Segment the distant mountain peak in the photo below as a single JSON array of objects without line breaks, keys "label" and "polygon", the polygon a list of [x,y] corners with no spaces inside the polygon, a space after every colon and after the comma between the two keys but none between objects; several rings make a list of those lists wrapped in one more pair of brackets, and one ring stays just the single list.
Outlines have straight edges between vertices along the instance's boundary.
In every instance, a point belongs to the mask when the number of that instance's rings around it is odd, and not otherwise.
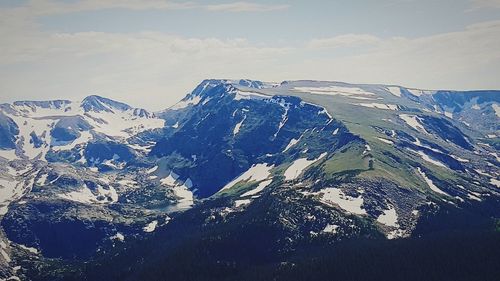
[{"label": "distant mountain peak", "polygon": [[25,100],[27,101],[16,101],[12,104],[15,106],[23,106],[28,107],[32,109],[37,107],[44,108],[60,109],[72,103],[68,100],[58,100],[38,101],[29,101]]},{"label": "distant mountain peak", "polygon": [[85,98],[82,102],[81,107],[87,112],[91,111],[98,112],[113,112],[113,108],[121,111],[126,111],[132,109],[132,107],[124,103],[116,101],[96,95],[90,95]]},{"label": "distant mountain peak", "polygon": [[265,87],[265,83],[260,81],[246,79],[242,79],[237,83],[241,86],[245,86],[246,87],[260,89],[264,87]]},{"label": "distant mountain peak", "polygon": [[270,86],[275,84],[255,80],[245,79],[234,80],[226,79],[204,79],[187,97],[202,96],[208,92],[212,89],[218,86],[222,85],[226,85],[228,91],[235,90],[239,87],[251,88],[258,89],[262,89]]},{"label": "distant mountain peak", "polygon": [[212,89],[218,86],[223,85],[230,85],[233,81],[229,80],[219,79],[206,79],[201,82],[188,96],[191,97],[199,96],[203,96]]}]

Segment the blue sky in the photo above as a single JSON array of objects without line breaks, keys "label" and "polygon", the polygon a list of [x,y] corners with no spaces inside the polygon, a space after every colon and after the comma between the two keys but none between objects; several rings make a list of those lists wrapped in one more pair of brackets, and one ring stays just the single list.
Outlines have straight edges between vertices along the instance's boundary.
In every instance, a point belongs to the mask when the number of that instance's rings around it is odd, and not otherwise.
[{"label": "blue sky", "polygon": [[1,102],[22,99],[80,98],[90,94],[99,94],[155,110],[169,106],[181,98],[203,78],[246,78],[274,81],[293,79],[311,79],[343,81],[357,83],[384,83],[431,89],[473,89],[500,88],[500,0],[382,0],[240,1],[94,0],[1,0],[0,5],[0,35],[4,38],[0,43],[0,82]]},{"label": "blue sky", "polygon": [[[208,11],[201,9],[161,10],[143,10],[109,9],[71,13],[45,17],[39,19],[44,27],[53,31],[65,32],[92,31],[131,33],[146,30],[162,32],[190,37],[208,37],[225,38],[244,37],[253,42],[273,43],[302,41],[320,37],[340,35],[347,33],[367,33],[379,36],[405,36],[414,37],[435,34],[457,30],[475,22],[498,19],[498,12],[490,9],[481,9],[474,12],[464,12],[471,8],[470,1],[451,0],[389,1],[332,0],[314,1],[276,1],[253,1],[264,6],[277,6],[284,5],[282,9],[269,12],[249,12],[231,13],[227,11]],[[208,1],[213,4],[226,2]]]}]

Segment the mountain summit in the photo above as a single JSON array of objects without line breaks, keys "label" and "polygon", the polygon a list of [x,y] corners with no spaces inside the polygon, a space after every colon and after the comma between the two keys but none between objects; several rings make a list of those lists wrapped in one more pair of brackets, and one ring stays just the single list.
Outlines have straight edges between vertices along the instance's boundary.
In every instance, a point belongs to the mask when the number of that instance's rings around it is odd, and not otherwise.
[{"label": "mountain summit", "polygon": [[102,111],[107,112],[112,112],[112,108],[113,109],[121,111],[126,111],[132,109],[129,105],[99,96],[95,95],[91,95],[82,100],[81,107],[86,111],[84,112],[94,111],[98,112]]}]

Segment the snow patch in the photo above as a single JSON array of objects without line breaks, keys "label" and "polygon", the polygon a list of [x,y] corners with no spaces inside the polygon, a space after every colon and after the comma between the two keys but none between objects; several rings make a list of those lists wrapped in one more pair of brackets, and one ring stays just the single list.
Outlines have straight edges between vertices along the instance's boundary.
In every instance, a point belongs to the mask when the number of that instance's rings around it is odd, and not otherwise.
[{"label": "snow patch", "polygon": [[398,106],[393,104],[389,104],[373,103],[361,103],[357,104],[354,105],[357,105],[370,108],[388,110],[398,111]]},{"label": "snow patch", "polygon": [[247,205],[251,203],[251,200],[249,199],[243,199],[239,200],[235,200],[234,203],[235,201],[235,206],[236,208]]},{"label": "snow patch", "polygon": [[293,180],[300,176],[300,175],[303,171],[305,169],[317,161],[321,159],[327,155],[326,151],[325,153],[321,154],[318,158],[310,160],[307,160],[307,158],[301,158],[294,161],[290,167],[284,172],[285,180]]},{"label": "snow patch", "polygon": [[118,184],[123,187],[127,187],[136,188],[138,185],[139,184],[135,181],[128,179],[123,179],[118,181]]},{"label": "snow patch", "polygon": [[377,219],[378,222],[387,226],[394,227],[399,227],[398,221],[398,217],[395,209],[393,206],[389,206],[389,209],[384,211]]},{"label": "snow patch", "polygon": [[238,183],[242,181],[257,181],[259,182],[264,180],[268,178],[270,174],[270,170],[275,166],[273,165],[269,165],[265,163],[261,164],[256,164],[252,166],[245,172],[224,186],[220,191],[229,189]]},{"label": "snow patch", "polygon": [[490,152],[489,154],[495,157],[496,161],[500,162],[500,158],[497,153],[493,152]]},{"label": "snow patch", "polygon": [[149,223],[144,227],[143,226],[143,231],[149,233],[154,232],[158,224],[158,222],[159,221],[155,220]]},{"label": "snow patch", "polygon": [[497,104],[492,104],[492,109],[493,107],[496,116],[499,117],[500,117],[500,106]]},{"label": "snow patch", "polygon": [[288,112],[289,108],[287,107],[285,107],[285,112],[282,114],[282,118],[278,126],[278,128],[274,135],[274,138],[276,138],[279,133],[284,125],[285,125],[288,120]]},{"label": "snow patch", "polygon": [[492,178],[490,180],[490,184],[491,184],[497,187],[498,188],[500,188],[500,180],[499,180]]},{"label": "snow patch", "polygon": [[245,115],[243,119],[237,124],[236,125],[234,129],[233,130],[233,136],[234,136],[238,134],[242,125],[245,120],[246,120],[247,116]]},{"label": "snow patch", "polygon": [[36,248],[30,247],[24,246],[26,245],[19,244],[20,247],[25,250],[29,252],[34,254],[38,254],[38,250]]},{"label": "snow patch", "polygon": [[478,169],[474,169],[478,174],[489,177],[493,177],[493,176],[483,171]]},{"label": "snow patch", "polygon": [[401,88],[399,87],[387,87],[387,89],[390,93],[394,95],[394,96],[401,97],[402,93],[401,92]]},{"label": "snow patch", "polygon": [[322,110],[318,112],[318,115],[323,114],[327,115],[331,122],[333,118],[333,116],[326,110],[328,109],[324,108]]},{"label": "snow patch", "polygon": [[198,104],[202,99],[200,96],[194,96],[186,100],[182,101],[179,102],[170,108],[170,109],[175,110],[177,110],[185,108],[189,106],[194,106]]},{"label": "snow patch", "polygon": [[42,174],[44,175],[41,175],[38,179],[36,183],[38,184],[36,185],[42,186],[44,185],[46,181],[48,176],[47,174]]},{"label": "snow patch", "polygon": [[178,184],[176,182],[179,176],[173,172],[170,172],[168,176],[164,178],[163,177],[160,181],[161,184],[165,185],[174,186]]},{"label": "snow patch", "polygon": [[100,112],[90,112],[85,114],[84,117],[87,122],[93,126],[93,130],[112,137],[126,138],[144,131],[152,129],[163,128],[166,120],[155,118],[139,117],[134,114],[135,109],[131,109],[126,111],[117,111],[119,110],[108,112],[104,111]]},{"label": "snow patch", "polygon": [[323,230],[320,232],[325,233],[327,233],[336,234],[339,227],[338,225],[332,224],[334,225],[328,224],[327,224]]},{"label": "snow patch", "polygon": [[471,161],[470,160],[459,157],[454,155],[450,155],[451,157],[458,161],[463,163],[467,163]]},{"label": "snow patch", "polygon": [[481,197],[480,199],[480,194],[476,193],[471,193],[467,194],[467,197],[470,199],[477,201],[482,201]]},{"label": "snow patch", "polygon": [[374,99],[375,94],[364,90],[360,88],[356,87],[327,86],[329,87],[295,87],[292,89],[293,91],[307,93],[321,95],[342,96],[354,99],[367,100]]},{"label": "snow patch", "polygon": [[125,240],[125,236],[122,233],[118,232],[117,233],[109,238],[112,240],[118,240],[123,242]]},{"label": "snow patch", "polygon": [[155,166],[151,168],[146,171],[147,174],[150,174],[155,172],[156,170],[157,172],[158,166]]},{"label": "snow patch", "polygon": [[287,146],[286,147],[283,151],[284,152],[288,151],[288,150],[296,144],[298,143],[301,137],[299,137],[299,139],[291,139]]},{"label": "snow patch", "polygon": [[190,190],[192,186],[192,181],[188,178],[183,184],[179,185],[179,184],[174,186],[173,189],[175,196],[179,198],[177,202],[176,207],[177,209],[182,210],[188,209],[192,207],[194,203],[194,199],[193,192]]},{"label": "snow patch", "polygon": [[177,203],[175,207],[180,210],[188,209],[192,207],[194,203],[194,198],[193,193],[191,190],[193,184],[192,183],[191,179],[188,178],[183,184],[178,181],[179,177],[177,174],[171,171],[167,177],[160,179],[160,184],[165,185],[172,187],[172,190],[174,194],[178,199]]},{"label": "snow patch", "polygon": [[[11,118],[15,121],[18,126],[19,130],[19,139],[23,139],[23,142],[18,141],[21,145],[24,155],[31,159],[35,159],[40,154],[42,159],[46,156],[45,155],[49,149],[49,145],[51,142],[51,138],[50,131],[56,121],[52,119],[38,119],[28,118],[24,116],[10,115]],[[35,147],[33,143],[30,143],[32,133],[39,137],[43,142],[39,148]]]},{"label": "snow patch", "polygon": [[19,159],[18,158],[15,152],[17,152],[13,149],[9,150],[6,150],[0,149],[0,157],[2,157],[10,161],[17,159]]},{"label": "snow patch", "polygon": [[270,180],[265,180],[259,183],[259,184],[256,188],[244,193],[240,197],[252,196],[259,193],[267,187],[272,181],[272,179],[268,179]]},{"label": "snow patch", "polygon": [[393,141],[382,138],[377,137],[377,139],[387,144],[392,145],[395,143]]},{"label": "snow patch", "polygon": [[436,92],[434,91],[427,90],[413,89],[407,89],[412,95],[416,96],[420,97],[418,96],[425,95],[430,95]]},{"label": "snow patch", "polygon": [[229,93],[234,93],[235,95],[234,100],[238,101],[240,100],[259,99],[268,99],[271,97],[257,92],[245,91],[237,90],[235,91],[229,91]]},{"label": "snow patch", "polygon": [[412,128],[420,132],[421,132],[428,133],[420,122],[420,120],[417,116],[404,114],[400,114],[399,117],[408,125]]},{"label": "snow patch", "polygon": [[152,150],[152,145],[140,146],[142,145],[134,144],[128,144],[129,147],[135,150],[142,151],[148,153]]},{"label": "snow patch", "polygon": [[23,196],[25,192],[28,187],[23,184],[23,182],[18,181],[12,178],[8,179],[0,178],[0,216],[6,214],[8,210],[8,205],[12,202],[18,199]]},{"label": "snow patch", "polygon": [[422,171],[420,167],[417,168],[418,173],[422,176],[424,180],[430,188],[433,191],[440,194],[450,196],[450,195],[440,189],[434,184],[432,180],[428,178],[426,174]]},{"label": "snow patch", "polygon": [[98,203],[96,204],[114,203],[118,201],[118,195],[115,189],[110,185],[106,191],[102,186],[98,186],[97,195],[95,195],[86,185],[79,190],[61,194],[56,195],[63,199],[81,203],[86,204],[91,204]]},{"label": "snow patch", "polygon": [[405,236],[404,230],[400,229],[396,229],[392,231],[387,234],[387,238],[391,240],[394,239],[399,238]]},{"label": "snow patch", "polygon": [[0,253],[3,257],[6,262],[9,263],[11,262],[11,258],[10,257],[5,250],[1,249],[0,248]]},{"label": "snow patch", "polygon": [[413,152],[414,153],[418,154],[423,160],[431,164],[445,168],[448,168],[445,164],[432,158],[428,155],[426,154],[422,151],[416,151],[409,148],[407,148],[408,150]]},{"label": "snow patch", "polygon": [[371,151],[371,149],[370,145],[366,144],[365,145],[365,149],[362,154],[364,155]]},{"label": "snow patch", "polygon": [[76,146],[82,144],[87,143],[93,138],[92,134],[88,131],[83,131],[81,132],[80,133],[80,137],[68,144],[58,146],[54,146],[53,145],[52,150],[57,151],[70,150],[74,148]]},{"label": "snow patch", "polygon": [[320,201],[328,205],[338,205],[342,209],[350,213],[361,215],[365,215],[366,211],[362,207],[364,201],[361,195],[357,197],[352,197],[345,194],[341,189],[335,188],[326,188],[314,193],[303,193],[306,195],[311,194],[315,195],[319,194],[321,197]]},{"label": "snow patch", "polygon": [[423,147],[438,153],[444,153],[443,151],[433,148],[427,145],[425,145],[421,142],[419,138],[414,138],[417,139],[413,142],[411,142],[417,146]]}]

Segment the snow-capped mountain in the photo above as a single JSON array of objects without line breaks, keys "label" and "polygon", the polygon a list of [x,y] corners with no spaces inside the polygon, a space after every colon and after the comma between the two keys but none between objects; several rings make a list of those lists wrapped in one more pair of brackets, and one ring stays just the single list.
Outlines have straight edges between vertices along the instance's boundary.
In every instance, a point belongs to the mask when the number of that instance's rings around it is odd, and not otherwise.
[{"label": "snow-capped mountain", "polygon": [[[65,100],[47,101],[40,102],[36,101],[23,101],[1,105],[2,127],[7,141],[2,146],[1,156],[12,160],[17,158],[30,159],[45,159],[47,153],[56,154],[61,151],[69,151],[78,146],[99,139],[122,140],[127,143],[126,139],[144,131],[163,127],[164,121],[153,114],[143,109],[133,108],[128,105],[97,96],[90,96],[81,101],[75,102]],[[11,151],[14,143],[16,150]]]},{"label": "snow-capped mountain", "polygon": [[[98,96],[90,96],[81,101],[17,102],[0,106],[0,203],[2,254],[0,262],[6,266],[0,277],[15,274],[33,279],[64,279],[78,271],[76,279],[115,280],[153,280],[160,276],[185,276],[185,264],[200,263],[200,273],[216,265],[222,272],[242,270],[240,263],[260,266],[259,259],[277,270],[292,262],[295,255],[351,239],[365,239],[379,241],[425,236],[436,231],[454,231],[467,228],[485,231],[500,218],[500,166],[499,151],[500,91],[472,91],[464,92],[420,90],[388,85],[356,85],[338,82],[308,81],[289,81],[274,83],[246,80],[205,80],[177,104],[156,114]],[[198,254],[182,254],[187,260],[176,259],[185,247],[200,248],[208,257],[202,260],[191,260]],[[249,255],[228,251],[239,246]],[[81,265],[75,260],[92,263],[92,269]],[[139,257],[147,262],[137,264]],[[22,270],[13,271],[21,263]]]}]

